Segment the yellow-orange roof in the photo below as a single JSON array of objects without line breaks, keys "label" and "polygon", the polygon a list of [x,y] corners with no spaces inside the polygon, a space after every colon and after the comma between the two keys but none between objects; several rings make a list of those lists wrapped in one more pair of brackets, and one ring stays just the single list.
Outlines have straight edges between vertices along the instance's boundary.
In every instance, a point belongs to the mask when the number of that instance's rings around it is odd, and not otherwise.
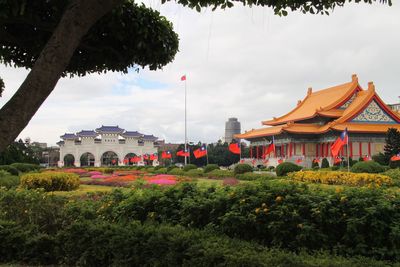
[{"label": "yellow-orange roof", "polygon": [[335,117],[340,111],[335,110],[330,113],[331,109],[335,109],[339,104],[343,103],[353,95],[356,91],[362,89],[358,83],[358,79],[356,75],[353,75],[351,82],[346,83],[315,92],[310,88],[307,95],[304,100],[299,103],[292,111],[281,117],[272,119],[272,120],[263,121],[262,124],[267,125],[277,125],[292,121],[293,122],[312,118],[319,114],[323,115],[325,111],[330,116],[334,115]]}]

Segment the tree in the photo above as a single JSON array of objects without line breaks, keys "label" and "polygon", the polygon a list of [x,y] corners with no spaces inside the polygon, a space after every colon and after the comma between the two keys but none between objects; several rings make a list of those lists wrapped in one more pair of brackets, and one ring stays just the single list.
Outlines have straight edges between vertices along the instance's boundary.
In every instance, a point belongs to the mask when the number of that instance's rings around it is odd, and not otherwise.
[{"label": "tree", "polygon": [[386,164],[384,165],[388,165],[389,162],[391,157],[396,154],[400,153],[400,133],[397,129],[391,128],[387,130],[386,139],[386,143],[384,147],[385,162]]},{"label": "tree", "polygon": [[39,160],[36,156],[33,150],[28,146],[26,146],[24,142],[20,139],[20,140],[14,142],[7,147],[4,151],[0,153],[0,165],[8,165],[14,163],[26,163],[39,164]]},{"label": "tree", "polygon": [[[131,0],[4,0],[0,2],[0,62],[14,66],[29,68],[30,72],[15,94],[0,110],[0,152],[5,149],[27,125],[38,109],[54,89],[61,76],[72,75],[84,76],[88,73],[114,71],[126,72],[131,67],[148,67],[154,71],[172,61],[178,49],[178,38],[170,23],[157,12],[142,5],[137,5]],[[176,0],[181,4],[200,11],[202,7],[224,8],[233,6],[233,2],[251,5],[273,7],[276,14],[287,15],[287,10],[295,11],[299,10],[304,13],[326,13],[337,6],[342,6],[352,0],[321,0],[317,1],[283,0],[206,0]],[[373,3],[378,0],[356,0],[355,2]],[[379,0],[381,2],[391,4],[391,0]],[[0,88],[1,93],[3,86],[1,81]],[[162,0],[163,4],[168,0]]]}]

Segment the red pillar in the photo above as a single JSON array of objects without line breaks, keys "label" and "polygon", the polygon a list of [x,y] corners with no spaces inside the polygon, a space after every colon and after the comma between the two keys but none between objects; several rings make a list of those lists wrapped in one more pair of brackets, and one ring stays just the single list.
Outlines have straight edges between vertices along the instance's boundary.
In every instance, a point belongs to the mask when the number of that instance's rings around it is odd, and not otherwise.
[{"label": "red pillar", "polygon": [[319,147],[317,143],[316,145],[316,156],[318,159],[319,155]]},{"label": "red pillar", "polygon": [[306,153],[304,152],[306,152],[305,149],[305,143],[303,143],[302,146],[302,154],[304,157]]},{"label": "red pillar", "polygon": [[292,158],[292,144],[290,141],[289,146],[289,154],[288,152],[290,158],[291,156]]},{"label": "red pillar", "polygon": [[284,153],[284,146],[285,145],[281,144],[281,157],[283,157]]},{"label": "red pillar", "polygon": [[369,141],[368,146],[368,156],[371,156],[371,144]]},{"label": "red pillar", "polygon": [[259,157],[259,146],[256,146],[256,159],[260,158]]},{"label": "red pillar", "polygon": [[251,145],[249,151],[250,149],[250,158],[254,157],[253,156],[253,150],[252,152],[253,147]]},{"label": "red pillar", "polygon": [[362,157],[362,142],[359,142],[359,157]]}]

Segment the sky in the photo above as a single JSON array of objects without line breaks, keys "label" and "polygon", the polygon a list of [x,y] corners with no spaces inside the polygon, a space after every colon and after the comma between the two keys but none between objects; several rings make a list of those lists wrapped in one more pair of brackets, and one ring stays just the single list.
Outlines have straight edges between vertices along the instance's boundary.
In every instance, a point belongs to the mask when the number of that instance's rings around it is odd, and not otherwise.
[{"label": "sky", "polygon": [[[179,78],[186,73],[188,137],[189,141],[215,142],[224,135],[225,122],[231,117],[237,117],[241,123],[242,131],[262,127],[260,121],[283,115],[295,107],[298,100],[305,98],[308,87],[312,87],[314,91],[349,82],[353,73],[357,74],[361,85],[365,90],[369,81],[373,81],[378,93],[386,103],[398,103],[400,94],[400,15],[400,6],[395,0],[392,7],[379,4],[348,4],[333,11],[329,16],[307,15],[297,12],[291,13],[286,17],[275,16],[270,8],[236,6],[232,9],[213,11],[204,8],[200,13],[172,3],[161,5],[159,0],[143,0],[146,5],[158,10],[172,22],[180,40],[179,49],[174,61],[157,72],[142,68],[138,73],[134,71],[124,74],[119,73],[93,74],[80,78],[63,78],[21,134],[21,138],[30,137],[32,141],[45,142],[53,146],[63,133],[94,129],[104,125],[117,125],[124,129],[154,135],[169,142],[184,142],[184,96],[185,84]],[[0,107],[11,97],[27,75],[28,71],[0,65],[0,75],[7,86],[0,101]]]}]

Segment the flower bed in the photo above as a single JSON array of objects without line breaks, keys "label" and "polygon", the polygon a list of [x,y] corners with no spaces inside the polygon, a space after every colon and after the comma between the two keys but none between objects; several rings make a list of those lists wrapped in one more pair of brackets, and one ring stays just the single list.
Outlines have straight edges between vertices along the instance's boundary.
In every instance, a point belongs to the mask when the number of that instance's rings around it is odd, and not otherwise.
[{"label": "flower bed", "polygon": [[373,186],[378,187],[382,185],[392,185],[392,179],[388,176],[379,174],[357,173],[334,171],[301,171],[297,172],[292,172],[287,175],[294,180],[305,182],[309,182],[326,184],[337,185],[365,186]]},{"label": "flower bed", "polygon": [[171,175],[159,174],[161,175],[156,175],[151,177],[147,177],[143,178],[150,184],[165,185],[173,185],[177,183],[177,179],[175,176]]}]

